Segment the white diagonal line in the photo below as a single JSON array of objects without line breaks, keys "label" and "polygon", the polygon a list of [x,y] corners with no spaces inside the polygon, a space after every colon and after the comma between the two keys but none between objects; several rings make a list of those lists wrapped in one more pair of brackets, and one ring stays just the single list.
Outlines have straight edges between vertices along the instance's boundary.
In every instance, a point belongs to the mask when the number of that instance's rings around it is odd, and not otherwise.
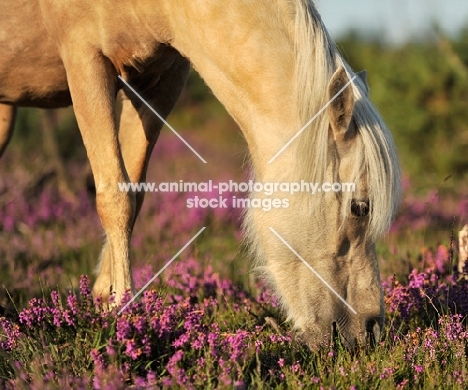
[{"label": "white diagonal line", "polygon": [[356,74],[349,82],[327,102],[309,121],[275,154],[268,162],[269,163],[273,162],[299,135],[326,109],[348,86],[352,83],[357,76]]},{"label": "white diagonal line", "polygon": [[119,75],[118,78],[137,96],[155,115],[174,133],[192,152],[204,163],[208,163],[179,133],[160,115],[154,108],[150,106],[148,102],[139,95],[131,85],[127,82]]},{"label": "white diagonal line", "polygon": [[162,269],[154,275],[152,279],[145,284],[132,298],[123,308],[122,307],[118,313],[119,316],[141,293],[167,268],[177,257],[178,257],[180,253],[184,251],[206,228],[206,227],[201,228],[196,235],[192,237],[190,241],[188,242],[172,257],[170,261],[166,263]]},{"label": "white diagonal line", "polygon": [[354,313],[352,314],[357,314],[357,311],[340,296],[333,287],[330,286],[325,279],[322,278],[320,274],[313,269],[283,238],[271,227],[268,228],[283,242],[283,244],[286,246],[308,267],[326,286]]}]

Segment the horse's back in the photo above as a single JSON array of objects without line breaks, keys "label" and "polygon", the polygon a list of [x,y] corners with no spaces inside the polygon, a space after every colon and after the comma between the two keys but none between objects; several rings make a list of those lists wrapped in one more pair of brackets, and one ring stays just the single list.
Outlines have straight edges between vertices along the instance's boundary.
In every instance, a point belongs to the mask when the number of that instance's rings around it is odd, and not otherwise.
[{"label": "horse's back", "polygon": [[68,106],[71,102],[67,82],[66,73],[56,47],[43,24],[40,7],[37,0],[3,0],[1,4],[0,23],[0,73],[0,102],[20,106],[55,107]]}]

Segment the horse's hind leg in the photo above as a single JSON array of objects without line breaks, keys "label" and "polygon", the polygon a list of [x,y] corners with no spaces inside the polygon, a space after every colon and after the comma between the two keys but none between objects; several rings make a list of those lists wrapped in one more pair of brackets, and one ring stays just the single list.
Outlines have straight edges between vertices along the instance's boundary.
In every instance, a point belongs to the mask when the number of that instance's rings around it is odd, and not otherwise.
[{"label": "horse's hind leg", "polygon": [[[163,124],[157,116],[130,91],[124,88],[125,92],[119,129],[119,138],[126,168],[131,182],[143,182],[146,178],[146,173],[150,156]],[[156,84],[143,98],[164,118],[168,116],[180,95],[187,79],[190,68],[189,62],[177,53],[173,53],[175,59],[170,69],[165,71]],[[136,209],[135,218],[137,217],[143,202],[145,194],[143,191],[136,194]]]},{"label": "horse's hind leg", "polygon": [[[123,91],[119,91],[118,99],[122,106],[119,124],[119,139],[122,153],[130,182],[136,183],[145,181],[149,158],[163,124],[148,107],[142,103],[140,99],[125,87]],[[152,80],[155,76],[150,73],[145,76],[139,74],[138,79],[130,79],[129,82],[162,117],[167,117],[172,109],[185,84],[190,67],[188,62],[176,53],[171,53],[175,58],[172,66],[161,75],[157,83]],[[108,288],[111,275],[111,254],[107,247],[102,254],[99,272],[93,291],[94,295],[99,295]],[[145,192],[136,192],[136,207],[134,223],[143,203]],[[139,86],[152,86],[152,88],[141,91]]]},{"label": "horse's hind leg", "polygon": [[98,213],[107,238],[106,253],[109,258],[110,279],[108,285],[100,292],[104,301],[108,298],[110,293],[115,292],[116,302],[120,302],[126,290],[131,289],[131,281],[129,251],[129,245],[135,210],[135,194],[119,191],[118,183],[128,181],[128,177],[120,151],[115,120],[115,98],[117,87],[117,76],[112,64],[97,51],[88,46],[76,47],[78,43],[74,41],[74,45],[62,47],[62,57],[67,73],[68,82],[74,105],[74,110],[93,173],[96,189],[96,204]]},{"label": "horse's hind leg", "polygon": [[14,125],[16,114],[16,107],[4,104],[0,104],[0,157],[2,156],[10,140],[13,133]]},{"label": "horse's hind leg", "polygon": [[58,188],[61,195],[68,199],[75,200],[75,196],[70,186],[67,173],[64,159],[61,157],[59,149],[58,140],[56,135],[60,125],[59,117],[57,111],[52,109],[43,110],[42,114],[43,128],[42,130],[44,147],[47,158],[53,170],[56,174]]}]

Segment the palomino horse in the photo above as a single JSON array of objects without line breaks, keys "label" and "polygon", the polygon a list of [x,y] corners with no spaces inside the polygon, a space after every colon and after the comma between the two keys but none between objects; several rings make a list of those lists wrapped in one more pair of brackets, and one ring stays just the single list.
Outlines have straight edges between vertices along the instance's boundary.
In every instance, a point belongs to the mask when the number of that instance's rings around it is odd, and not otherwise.
[{"label": "palomino horse", "polygon": [[[240,126],[247,141],[256,182],[348,182],[357,184],[354,192],[299,193],[290,196],[289,207],[270,210],[249,209],[245,221],[246,231],[258,269],[262,270],[276,291],[290,319],[310,346],[328,338],[336,328],[350,346],[369,337],[379,338],[383,323],[384,307],[375,248],[375,241],[386,232],[396,212],[400,196],[399,167],[392,137],[369,99],[365,76],[361,74],[272,162],[272,157],[338,92],[345,87],[354,73],[337,52],[311,0],[235,0],[226,2],[217,0],[71,0],[64,2],[49,0],[3,0],[0,21],[0,92],[1,114],[0,151],[4,148],[11,134],[14,106],[60,107],[72,102],[95,180],[97,208],[107,238],[101,257],[101,264],[93,292],[106,298],[112,292],[119,302],[125,291],[132,288],[129,254],[129,244],[134,222],[143,201],[143,193],[119,192],[118,182],[144,182],[150,153],[157,139],[162,123],[119,80],[119,75],[130,84],[164,117],[169,114],[186,81],[190,61]],[[116,114],[116,99],[122,108],[120,115]],[[252,193],[252,198],[266,197],[264,193]]]}]

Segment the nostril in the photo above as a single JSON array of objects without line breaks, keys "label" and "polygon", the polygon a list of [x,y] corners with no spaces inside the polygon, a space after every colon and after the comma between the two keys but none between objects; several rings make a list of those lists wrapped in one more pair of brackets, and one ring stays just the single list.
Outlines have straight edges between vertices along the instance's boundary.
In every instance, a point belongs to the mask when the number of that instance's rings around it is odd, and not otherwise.
[{"label": "nostril", "polygon": [[366,335],[367,333],[369,344],[372,348],[373,347],[380,341],[381,333],[381,324],[382,320],[378,317],[374,317],[367,320],[365,323]]},{"label": "nostril", "polygon": [[332,325],[332,339],[335,340],[339,337],[339,331],[337,322],[333,322]]}]

